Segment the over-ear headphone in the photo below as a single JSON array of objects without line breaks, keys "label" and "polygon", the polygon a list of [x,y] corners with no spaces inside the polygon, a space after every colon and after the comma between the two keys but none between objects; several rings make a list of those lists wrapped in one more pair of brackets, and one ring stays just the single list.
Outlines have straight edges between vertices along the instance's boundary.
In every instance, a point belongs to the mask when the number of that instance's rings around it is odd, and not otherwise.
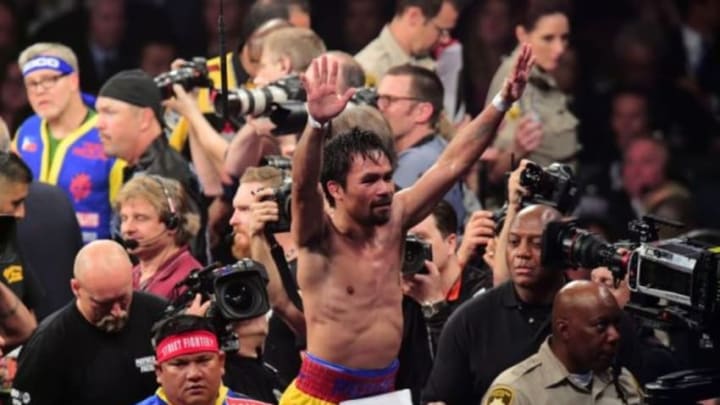
[{"label": "over-ear headphone", "polygon": [[177,228],[180,224],[180,217],[177,213],[173,200],[166,186],[162,177],[155,175],[150,175],[149,177],[153,178],[160,186],[168,204],[169,212],[162,216],[161,220],[164,222],[168,230],[173,230]]}]

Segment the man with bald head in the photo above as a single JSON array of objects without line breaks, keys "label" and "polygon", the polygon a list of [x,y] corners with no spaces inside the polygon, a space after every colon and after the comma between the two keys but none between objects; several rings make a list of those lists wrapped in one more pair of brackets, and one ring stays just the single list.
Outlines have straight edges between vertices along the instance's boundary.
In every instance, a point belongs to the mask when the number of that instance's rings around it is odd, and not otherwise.
[{"label": "man with bald head", "polygon": [[130,259],[122,246],[111,240],[100,240],[89,243],[78,252],[75,260],[71,285],[75,300],[48,317],[38,328],[21,352],[12,396],[14,400],[24,404],[112,404],[123,405],[135,403],[152,394],[156,387],[154,371],[154,352],[150,339],[152,326],[161,316],[166,304],[162,299],[142,292],[133,292]]},{"label": "man with bald head", "polygon": [[553,269],[546,269],[541,266],[541,242],[543,232],[548,223],[561,219],[561,214],[554,208],[542,205],[531,205],[522,209],[511,221],[505,256],[510,274],[510,280],[477,297],[458,309],[446,325],[441,336],[432,372],[423,395],[423,401],[445,403],[449,405],[479,403],[493,379],[504,370],[535,353],[540,345],[550,332],[550,316],[555,295],[565,282],[563,272]]},{"label": "man with bald head", "polygon": [[620,339],[619,325],[621,316],[621,310],[612,294],[605,286],[587,281],[574,281],[562,288],[555,297],[552,315],[552,336],[548,337],[537,353],[505,371],[497,377],[481,404],[580,404],[584,403],[603,404],[639,404],[642,400],[641,390],[628,370],[623,367],[614,375],[611,365],[616,354]]}]

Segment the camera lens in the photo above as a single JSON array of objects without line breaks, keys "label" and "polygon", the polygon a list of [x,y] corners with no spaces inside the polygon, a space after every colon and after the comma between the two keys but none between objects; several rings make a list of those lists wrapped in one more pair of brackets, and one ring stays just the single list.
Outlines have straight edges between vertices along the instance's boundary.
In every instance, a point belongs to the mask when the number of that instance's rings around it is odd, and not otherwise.
[{"label": "camera lens", "polygon": [[254,289],[241,280],[235,281],[237,282],[229,283],[223,288],[222,295],[222,299],[226,304],[229,310],[239,317],[245,317],[249,313],[253,313],[258,302],[257,298],[254,293]]}]

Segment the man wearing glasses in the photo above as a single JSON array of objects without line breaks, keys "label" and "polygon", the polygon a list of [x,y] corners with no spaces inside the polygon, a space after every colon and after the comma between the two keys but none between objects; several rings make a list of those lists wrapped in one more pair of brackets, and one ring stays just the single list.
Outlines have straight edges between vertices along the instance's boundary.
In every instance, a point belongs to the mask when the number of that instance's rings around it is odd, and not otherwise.
[{"label": "man wearing glasses", "polygon": [[28,99],[35,113],[20,125],[13,142],[13,148],[31,168],[35,180],[56,185],[66,192],[73,203],[76,215],[81,228],[84,243],[110,237],[111,199],[111,190],[117,191],[121,185],[122,171],[115,159],[105,154],[96,128],[97,116],[90,100],[86,100],[80,90],[80,81],[76,56],[71,49],[61,44],[49,43],[37,43],[25,49],[20,55],[18,62],[22,70]]},{"label": "man wearing glasses", "polygon": [[443,40],[449,39],[450,31],[455,27],[459,8],[455,0],[398,0],[394,17],[392,21],[384,27],[380,35],[369,44],[354,57],[361,64],[371,84],[378,80],[392,67],[409,63],[431,69],[435,69],[435,62],[430,56],[430,51]]},{"label": "man wearing glasses", "polygon": [[[398,155],[398,164],[392,180],[401,188],[412,186],[437,160],[448,143],[436,132],[443,106],[443,87],[436,73],[422,67],[407,64],[391,68],[383,77],[378,86],[378,107],[389,124],[393,134],[395,149]],[[461,232],[466,213],[463,203],[462,182],[457,182],[443,198],[451,205],[456,213]]]}]

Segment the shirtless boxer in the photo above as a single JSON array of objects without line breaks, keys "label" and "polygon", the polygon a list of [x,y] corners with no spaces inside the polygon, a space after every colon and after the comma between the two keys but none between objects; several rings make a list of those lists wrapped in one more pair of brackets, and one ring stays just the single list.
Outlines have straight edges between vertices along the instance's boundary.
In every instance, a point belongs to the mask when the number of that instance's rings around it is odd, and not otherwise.
[{"label": "shirtless boxer", "polygon": [[[304,78],[310,122],[298,145],[293,158],[292,234],[298,248],[298,282],[302,291],[307,325],[307,349],[299,376],[283,395],[280,403],[290,405],[323,405],[390,392],[393,388],[403,327],[402,322],[400,273],[406,231],[427,216],[435,205],[472,165],[492,142],[505,111],[523,92],[532,63],[530,48],[525,46],[502,91],[487,108],[457,134],[436,163],[413,186],[395,194],[392,179],[395,160],[394,154],[377,134],[358,129],[337,135],[324,145],[329,122],[344,109],[354,90],[337,94],[338,67],[335,62],[329,67],[325,57],[313,62],[313,74]],[[326,214],[320,182],[332,207]]]}]

